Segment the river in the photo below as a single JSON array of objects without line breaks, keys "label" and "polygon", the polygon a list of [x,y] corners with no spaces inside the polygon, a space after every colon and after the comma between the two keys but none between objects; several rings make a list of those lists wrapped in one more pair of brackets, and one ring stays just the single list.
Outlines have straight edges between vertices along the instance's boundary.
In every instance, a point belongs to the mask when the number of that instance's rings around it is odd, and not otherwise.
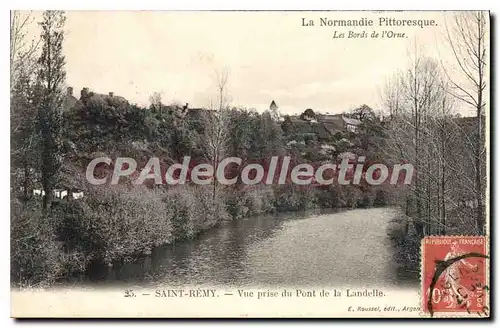
[{"label": "river", "polygon": [[261,216],[232,221],[204,233],[193,240],[185,241],[155,249],[151,256],[116,268],[93,272],[91,284],[114,286],[120,285],[145,287],[154,286],[194,286],[256,287],[317,286],[393,287],[418,286],[418,276],[401,269],[393,260],[394,248],[387,234],[387,226],[390,220],[398,215],[398,210],[389,208],[374,208],[310,213],[285,213],[273,216]]}]

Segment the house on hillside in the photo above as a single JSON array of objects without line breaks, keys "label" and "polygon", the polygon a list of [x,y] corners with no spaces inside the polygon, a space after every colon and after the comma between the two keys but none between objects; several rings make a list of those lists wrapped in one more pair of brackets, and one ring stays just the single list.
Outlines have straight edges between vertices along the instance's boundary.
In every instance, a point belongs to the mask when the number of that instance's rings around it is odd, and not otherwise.
[{"label": "house on hillside", "polygon": [[287,116],[281,127],[285,133],[299,136],[308,140],[313,139],[321,143],[328,143],[336,134],[349,132],[354,133],[358,132],[361,121],[357,119],[347,117],[342,114],[316,114],[312,109],[308,108],[303,113],[298,116]]},{"label": "house on hillside", "polygon": [[345,117],[346,116],[342,116],[343,121],[345,129],[350,132],[355,133],[357,133],[358,132],[361,121],[357,119]]},{"label": "house on hillside", "polygon": [[323,124],[328,131],[333,135],[337,133],[346,131],[354,133],[358,133],[359,126],[362,122],[357,119],[349,118],[341,114],[317,114],[316,117],[318,122]]},{"label": "house on hillside", "polygon": [[123,97],[115,95],[114,92],[110,92],[106,95],[93,92],[89,90],[89,88],[85,87],[81,90],[79,99],[76,98],[73,93],[73,87],[67,87],[67,89],[63,99],[63,111],[67,112],[72,111],[77,111],[83,108],[84,105],[90,102],[107,104],[106,105],[117,108],[121,106],[128,106],[129,102]]},{"label": "house on hillside", "polygon": [[67,112],[73,109],[78,101],[78,100],[73,94],[73,87],[67,87],[66,93],[63,98],[63,102],[62,107],[63,105],[63,111]]},{"label": "house on hillside", "polygon": [[281,126],[284,132],[290,134],[299,135],[306,139],[313,139],[317,141],[326,141],[331,139],[331,133],[327,130],[323,124],[317,124],[316,120],[313,121],[305,120],[298,116],[287,116],[285,120]]},{"label": "house on hillside", "polygon": [[94,91],[89,91],[89,88],[85,87],[81,91],[80,102],[84,103],[91,102],[104,103],[108,105],[116,108],[122,106],[128,106],[129,102],[123,97],[115,95],[114,92],[109,92],[108,95],[92,92]]},{"label": "house on hillside", "polygon": [[342,115],[319,114],[318,114],[317,113],[316,117],[319,124],[322,124],[329,134],[334,135],[339,132],[345,131],[344,130],[344,123],[342,119]]}]

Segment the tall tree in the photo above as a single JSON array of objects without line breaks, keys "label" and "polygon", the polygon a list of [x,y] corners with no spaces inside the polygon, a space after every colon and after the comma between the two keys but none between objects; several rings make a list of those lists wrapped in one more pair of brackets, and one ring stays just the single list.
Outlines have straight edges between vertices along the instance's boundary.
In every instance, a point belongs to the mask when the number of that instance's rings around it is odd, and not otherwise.
[{"label": "tall tree", "polygon": [[478,11],[474,12],[462,12],[454,14],[451,24],[446,26],[448,44],[451,49],[461,77],[460,79],[455,78],[449,74],[448,75],[451,84],[450,93],[458,99],[475,108],[477,120],[477,125],[474,148],[475,164],[475,177],[474,181],[477,207],[476,218],[476,228],[479,233],[483,233],[485,220],[484,213],[484,200],[485,190],[483,181],[486,176],[483,172],[485,163],[484,120],[484,110],[486,105],[487,69],[489,38],[488,30],[489,26],[488,17],[485,12]]},{"label": "tall tree", "polygon": [[412,55],[409,67],[405,73],[393,80],[399,82],[388,85],[395,89],[386,91],[384,101],[387,105],[392,117],[387,127],[386,134],[388,138],[381,149],[394,160],[398,163],[402,161],[412,163],[415,169],[412,184],[409,188],[409,193],[406,199],[406,214],[411,217],[417,234],[421,237],[431,232],[431,224],[435,219],[434,211],[431,205],[433,190],[437,184],[437,178],[433,174],[435,164],[433,160],[435,149],[431,144],[432,136],[432,123],[441,102],[442,89],[439,71],[436,62],[415,52]]},{"label": "tall tree", "polygon": [[203,138],[201,141],[205,147],[205,156],[211,163],[214,171],[213,174],[213,199],[216,200],[217,184],[216,173],[218,164],[227,153],[230,133],[228,126],[230,119],[230,112],[228,104],[227,86],[228,80],[228,71],[223,71],[216,74],[217,99],[210,104],[210,111],[206,112],[204,117],[205,123]]},{"label": "tall tree", "polygon": [[[447,192],[449,188],[447,183],[448,167],[449,165],[447,156],[447,151],[450,146],[452,118],[452,110],[453,102],[446,93],[441,93],[441,102],[437,116],[435,118],[434,126],[436,131],[434,140],[436,149],[436,156],[438,179],[437,205],[440,225],[438,233],[442,235],[446,234],[446,219],[447,215],[446,208]],[[443,85],[443,90],[447,90],[447,86]]]},{"label": "tall tree", "polygon": [[59,181],[59,175],[62,164],[61,140],[62,112],[63,94],[62,87],[64,83],[66,75],[65,68],[65,58],[63,54],[64,27],[66,18],[63,11],[45,11],[42,20],[39,24],[41,28],[41,34],[42,50],[38,63],[39,67],[37,79],[41,89],[41,94],[40,101],[38,105],[38,127],[41,139],[41,174],[42,186],[45,192],[43,204],[44,211],[50,207],[53,196],[52,194]]},{"label": "tall tree", "polygon": [[35,54],[38,48],[38,44],[35,40],[27,41],[27,30],[33,19],[29,13],[23,13],[16,11],[12,11],[10,25],[10,88],[11,102],[10,106],[11,124],[11,170],[13,185],[20,183],[25,200],[28,196],[28,192],[30,183],[33,179],[32,174],[36,158],[34,149],[35,141],[35,125],[36,111],[33,105],[34,100],[34,75],[36,64]]},{"label": "tall tree", "polygon": [[420,221],[423,216],[423,211],[424,205],[422,201],[424,197],[423,181],[421,181],[422,171],[425,164],[422,160],[423,146],[426,144],[423,142],[424,136],[423,129],[427,121],[434,91],[437,87],[437,67],[435,63],[421,56],[415,51],[411,60],[410,68],[407,70],[406,77],[403,82],[404,97],[410,110],[410,120],[409,124],[413,131],[414,163],[416,169],[414,181],[415,208],[416,210],[415,221],[416,230],[422,238],[426,231],[426,222]]}]

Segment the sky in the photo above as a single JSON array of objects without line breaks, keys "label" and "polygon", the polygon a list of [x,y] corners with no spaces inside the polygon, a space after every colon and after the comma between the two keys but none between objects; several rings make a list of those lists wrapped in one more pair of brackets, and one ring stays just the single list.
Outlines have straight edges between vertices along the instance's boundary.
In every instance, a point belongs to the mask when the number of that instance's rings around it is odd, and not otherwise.
[{"label": "sky", "polygon": [[[445,63],[452,62],[451,54],[443,42],[445,20],[452,12],[199,12],[131,11],[68,11],[65,32],[64,53],[66,57],[67,85],[73,87],[77,97],[84,86],[98,93],[113,92],[136,104],[147,105],[152,92],[160,92],[164,103],[189,103],[189,107],[206,107],[216,96],[215,80],[217,72],[228,71],[227,91],[232,105],[264,111],[274,99],[283,114],[299,113],[308,108],[321,112],[338,113],[366,104],[375,109],[381,109],[381,89],[387,79],[399,69],[405,69],[409,62],[408,53],[417,43],[420,51]],[[434,19],[437,27],[379,27],[379,19],[383,17],[401,19]],[[346,33],[350,31],[367,33],[387,31],[405,33],[405,38],[333,38],[334,34]],[[374,19],[374,27],[344,27],[320,26],[320,18],[335,20]],[[473,115],[472,108],[458,106],[458,111],[465,116]],[[39,27],[32,23],[29,35],[39,35]],[[303,26],[302,19],[315,21],[315,26]],[[41,13],[34,13],[36,19]]]}]

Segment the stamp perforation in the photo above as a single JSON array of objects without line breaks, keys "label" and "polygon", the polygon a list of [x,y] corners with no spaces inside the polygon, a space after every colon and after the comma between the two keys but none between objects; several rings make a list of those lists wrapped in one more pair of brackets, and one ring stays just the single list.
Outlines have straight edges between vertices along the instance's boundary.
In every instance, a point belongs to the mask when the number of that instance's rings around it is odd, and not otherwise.
[{"label": "stamp perforation", "polygon": [[[421,240],[420,247],[420,280],[419,299],[421,307],[420,315],[426,317],[457,318],[470,317],[489,317],[491,309],[489,309],[489,292],[485,292],[484,304],[487,304],[487,313],[483,313],[479,316],[477,312],[470,311],[467,309],[458,311],[448,310],[434,311],[432,314],[426,311],[426,294],[425,290],[428,286],[424,286],[426,278],[424,267],[426,252],[425,246],[426,244],[426,240],[433,239],[442,239],[457,240],[471,238],[479,238],[483,240],[483,247],[485,254],[485,260],[483,261],[484,281],[484,285],[489,291],[489,240],[488,236],[478,235],[428,235]],[[439,274],[441,276],[444,271]],[[439,281],[440,277],[436,280]]]}]

